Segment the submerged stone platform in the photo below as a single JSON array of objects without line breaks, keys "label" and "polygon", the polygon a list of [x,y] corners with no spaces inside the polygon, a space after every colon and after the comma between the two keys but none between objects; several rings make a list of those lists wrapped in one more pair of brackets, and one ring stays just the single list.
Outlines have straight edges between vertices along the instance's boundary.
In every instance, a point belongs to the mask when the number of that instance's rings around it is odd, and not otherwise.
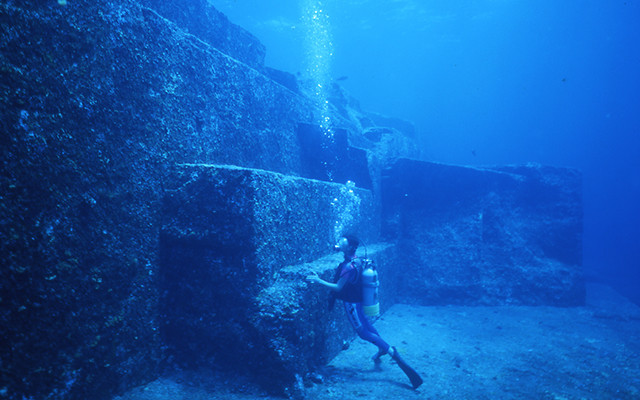
[{"label": "submerged stone platform", "polygon": [[535,165],[495,168],[464,167],[404,159],[397,162],[385,171],[382,181],[384,236],[397,242],[407,271],[403,284],[404,302],[423,304],[513,304],[570,306],[584,304],[585,295],[582,274],[582,211],[581,174],[576,170]]}]

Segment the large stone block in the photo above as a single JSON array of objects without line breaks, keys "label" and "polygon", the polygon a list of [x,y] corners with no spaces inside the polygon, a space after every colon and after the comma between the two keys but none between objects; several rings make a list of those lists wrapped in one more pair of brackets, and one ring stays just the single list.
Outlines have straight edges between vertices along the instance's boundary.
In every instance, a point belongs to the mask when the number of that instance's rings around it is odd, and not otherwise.
[{"label": "large stone block", "polygon": [[346,231],[357,232],[365,242],[375,242],[379,236],[379,217],[375,212],[370,191],[345,185],[295,177],[262,170],[222,165],[196,164],[183,164],[177,166],[165,185],[167,193],[164,202],[162,235],[165,240],[178,242],[187,241],[207,247],[222,248],[255,255],[255,262],[260,268],[261,275],[269,276],[285,265],[291,265],[316,259],[332,246],[338,236]]},{"label": "large stone block", "polygon": [[408,160],[400,160],[385,172],[383,180],[383,235],[397,239],[405,261],[412,266],[403,283],[407,300],[428,304],[498,304],[502,303],[576,305],[584,303],[584,286],[581,267],[582,208],[581,197],[581,175],[575,170],[532,165],[497,169],[484,169],[446,165]]},{"label": "large stone block", "polygon": [[[265,75],[191,35],[150,9],[128,0],[115,3],[104,1],[93,2],[80,0],[66,6],[21,7],[13,4],[2,8],[0,17],[8,28],[0,39],[3,44],[0,62],[5,77],[0,84],[1,115],[6,131],[15,133],[2,138],[32,149],[42,160],[51,162],[84,157],[91,162],[90,169],[97,171],[121,166],[119,162],[133,152],[142,154],[141,160],[160,167],[177,162],[201,162],[224,163],[291,173],[302,170],[296,132],[298,122],[310,121],[313,114],[312,102],[275,82]],[[64,149],[64,160],[50,160],[50,153],[60,155]]]},{"label": "large stone block", "polygon": [[[280,311],[267,311],[263,302],[269,287],[284,287],[279,275],[284,267],[313,261],[328,253],[338,234],[347,231],[357,232],[365,243],[374,243],[379,235],[379,215],[375,213],[371,193],[366,190],[258,170],[227,166],[203,165],[180,165],[167,183],[167,192],[162,213],[160,286],[161,290],[164,339],[177,361],[189,365],[222,363],[262,376],[273,376],[275,388],[291,384],[287,357],[277,345],[279,340],[291,341],[304,325],[296,325],[279,332],[275,324],[285,324],[286,320],[309,311],[305,304],[281,305],[291,315],[280,321],[265,322],[266,315],[280,315]],[[299,292],[302,282],[288,282],[289,296]],[[296,354],[294,366],[306,363],[302,354]],[[238,358],[245,360],[244,365],[237,363]]]}]

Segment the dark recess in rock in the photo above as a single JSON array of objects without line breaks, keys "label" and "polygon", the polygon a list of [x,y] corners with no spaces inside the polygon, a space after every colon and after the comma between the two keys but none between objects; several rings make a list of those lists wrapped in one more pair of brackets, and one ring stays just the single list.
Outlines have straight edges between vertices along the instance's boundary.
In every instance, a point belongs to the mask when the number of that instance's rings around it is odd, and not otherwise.
[{"label": "dark recess in rock", "polygon": [[296,93],[300,93],[298,83],[296,78],[293,74],[283,71],[268,67],[265,68],[266,75],[270,77],[274,81],[278,83],[292,91]]},{"label": "dark recess in rock", "polygon": [[359,149],[349,145],[347,131],[343,129],[334,129],[332,134],[327,134],[319,127],[315,125],[302,123],[298,125],[297,136],[299,141],[303,163],[303,175],[309,178],[340,183],[345,183],[349,180],[355,182],[358,187],[372,189],[372,184],[365,150]]}]

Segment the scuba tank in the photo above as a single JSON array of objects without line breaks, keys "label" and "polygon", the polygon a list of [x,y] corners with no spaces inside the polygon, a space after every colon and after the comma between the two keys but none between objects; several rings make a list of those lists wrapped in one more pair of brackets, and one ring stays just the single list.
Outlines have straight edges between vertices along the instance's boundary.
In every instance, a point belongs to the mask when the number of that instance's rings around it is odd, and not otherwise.
[{"label": "scuba tank", "polygon": [[377,272],[373,263],[368,260],[365,260],[365,264],[361,273],[362,295],[362,302],[364,314],[368,317],[377,317],[379,314],[378,287],[379,285]]}]

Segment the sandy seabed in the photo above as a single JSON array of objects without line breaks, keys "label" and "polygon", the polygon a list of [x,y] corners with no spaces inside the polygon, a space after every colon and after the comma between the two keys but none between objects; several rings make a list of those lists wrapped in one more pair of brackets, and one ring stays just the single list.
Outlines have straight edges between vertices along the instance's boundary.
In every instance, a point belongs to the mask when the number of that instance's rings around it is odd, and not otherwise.
[{"label": "sandy seabed", "polygon": [[[382,337],[398,349],[405,359],[424,379],[424,384],[415,391],[401,370],[387,355],[378,366],[370,360],[377,348],[357,338],[314,377],[315,382],[304,389],[308,399],[484,399],[640,399],[640,308],[603,286],[589,285],[587,306],[571,308],[512,306],[485,307],[393,305],[375,324]],[[206,373],[182,372],[157,380],[113,400],[211,400],[282,399],[266,395],[249,381],[215,372]]]}]

